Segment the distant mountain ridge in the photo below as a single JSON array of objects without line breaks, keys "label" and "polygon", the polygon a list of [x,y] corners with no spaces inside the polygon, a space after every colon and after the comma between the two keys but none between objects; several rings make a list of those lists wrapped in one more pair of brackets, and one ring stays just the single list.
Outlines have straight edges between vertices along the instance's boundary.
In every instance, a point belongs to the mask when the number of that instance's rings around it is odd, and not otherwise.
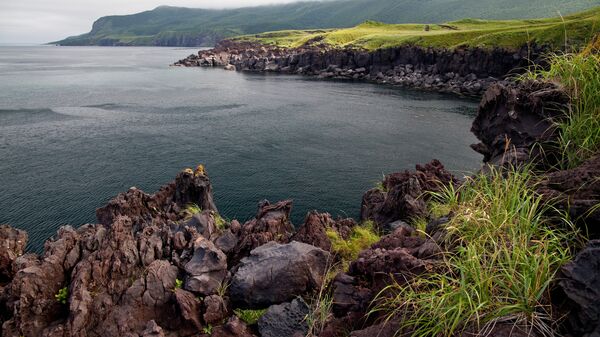
[{"label": "distant mountain ridge", "polygon": [[210,46],[224,38],[246,34],[254,34],[268,31],[290,29],[315,29],[354,26],[366,20],[374,20],[390,23],[438,23],[471,17],[486,19],[522,19],[557,16],[558,13],[567,14],[600,5],[600,0],[529,0],[389,0],[332,0],[315,2],[300,2],[287,4],[216,10],[161,6],[152,10],[130,15],[102,17],[94,22],[90,32],[82,35],[70,37],[53,43],[63,45],[83,45],[184,46]]}]

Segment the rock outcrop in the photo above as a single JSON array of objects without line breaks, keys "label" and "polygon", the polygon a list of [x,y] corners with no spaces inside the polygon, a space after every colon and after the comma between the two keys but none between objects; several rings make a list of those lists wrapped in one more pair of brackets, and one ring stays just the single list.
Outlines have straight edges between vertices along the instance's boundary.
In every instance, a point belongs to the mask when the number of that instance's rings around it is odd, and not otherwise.
[{"label": "rock outcrop", "polygon": [[13,228],[7,225],[0,225],[0,284],[7,281],[11,280],[14,275],[15,271],[13,267],[13,263],[19,256],[23,255],[29,237],[25,231]]},{"label": "rock outcrop", "polygon": [[557,161],[551,157],[554,153],[552,146],[557,137],[555,125],[568,113],[569,95],[557,84],[545,82],[530,81],[510,85],[496,84],[490,87],[484,94],[471,130],[481,142],[472,146],[474,150],[484,155],[484,162],[499,166],[510,165],[516,166],[536,160],[536,163],[545,163],[547,168]]},{"label": "rock outcrop", "polygon": [[223,40],[212,50],[203,50],[175,63],[180,66],[222,67],[229,70],[268,72],[299,74],[344,80],[364,80],[436,91],[451,92],[466,95],[480,95],[494,82],[503,80],[507,75],[525,68],[528,64],[541,62],[541,56],[546,48],[535,46],[525,46],[519,50],[468,48],[445,49],[404,46],[368,51],[350,48],[333,48],[322,45],[315,46],[305,45],[301,47],[288,49],[254,43]]},{"label": "rock outcrop", "polygon": [[382,188],[374,188],[365,193],[363,197],[361,209],[361,220],[373,220],[381,229],[398,220],[408,220],[420,218],[427,216],[426,202],[430,196],[427,192],[438,192],[442,186],[457,182],[456,178],[449,172],[444,167],[439,161],[435,160],[423,166],[417,164],[415,172],[407,171],[386,175],[382,184]]}]

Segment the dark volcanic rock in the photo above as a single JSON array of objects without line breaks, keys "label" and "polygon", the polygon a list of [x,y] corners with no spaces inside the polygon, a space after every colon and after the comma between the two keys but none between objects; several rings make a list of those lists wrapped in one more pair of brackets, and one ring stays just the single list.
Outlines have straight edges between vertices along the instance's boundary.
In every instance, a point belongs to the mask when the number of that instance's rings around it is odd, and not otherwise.
[{"label": "dark volcanic rock", "polygon": [[300,297],[291,302],[278,305],[270,306],[263,316],[258,321],[258,327],[261,337],[304,336],[308,333],[308,324],[305,317],[309,314],[309,307]]},{"label": "dark volcanic rock", "polygon": [[200,317],[201,312],[200,309],[200,303],[194,294],[185,290],[181,289],[175,289],[174,293],[175,295],[175,299],[179,307],[179,311],[184,319],[192,323],[195,328],[199,330],[202,328],[202,323]]},{"label": "dark volcanic rock", "polygon": [[271,204],[268,200],[264,200],[259,203],[258,212],[255,218],[245,223],[238,232],[239,241],[233,252],[233,257],[229,265],[234,265],[244,257],[249,255],[250,251],[268,242],[275,241],[281,243],[287,243],[294,230],[293,226],[290,221],[290,214],[292,207],[292,200],[281,201],[275,204]]},{"label": "dark volcanic rock", "polygon": [[561,271],[563,274],[559,276],[559,285],[562,291],[566,295],[567,301],[566,305],[569,312],[567,319],[567,323],[571,332],[576,336],[596,336],[600,335],[600,240],[595,240],[589,242],[586,248],[579,253],[574,260],[563,267]]},{"label": "dark volcanic rock", "polygon": [[307,215],[304,223],[293,236],[292,240],[309,244],[320,248],[326,251],[331,251],[331,242],[326,233],[327,228],[334,228],[334,222],[329,214],[322,214],[315,211],[311,211]]},{"label": "dark volcanic rock", "polygon": [[542,56],[547,49],[534,45],[523,46],[520,50],[469,48],[439,49],[414,46],[403,46],[376,50],[370,52],[350,47],[339,49],[330,47],[313,40],[298,48],[287,49],[269,45],[263,45],[255,43],[224,40],[211,50],[204,50],[174,64],[184,66],[221,67],[242,71],[287,73],[314,76],[324,79],[331,78],[338,80],[362,80],[408,87],[413,87],[431,91],[440,91],[472,96],[479,95],[494,82],[501,80],[511,74],[521,72],[529,65],[543,62]]},{"label": "dark volcanic rock", "polygon": [[213,243],[201,236],[196,239],[193,246],[194,250],[192,258],[185,265],[185,270],[188,275],[185,284],[185,289],[197,293],[204,295],[209,295],[214,294],[221,285],[227,273],[227,258],[224,253],[215,247]]},{"label": "dark volcanic rock", "polygon": [[432,192],[439,191],[441,186],[457,182],[451,173],[447,171],[439,161],[434,160],[423,166],[417,164],[415,172],[407,171],[386,175],[383,182],[384,191],[377,189],[373,189],[367,192],[363,197],[361,209],[361,220],[373,220],[382,228],[397,220],[406,220],[419,218],[427,215],[426,202],[428,198],[427,192]]},{"label": "dark volcanic rock", "polygon": [[13,263],[17,258],[23,254],[27,243],[28,237],[27,232],[13,228],[7,225],[0,225],[0,283],[11,280],[14,275]]},{"label": "dark volcanic rock", "polygon": [[600,208],[598,208],[600,201],[600,156],[595,156],[574,169],[557,171],[544,174],[539,185],[537,185],[537,190],[543,197],[546,202],[551,203],[563,211],[568,211],[569,215],[584,227],[584,231],[592,238],[600,238]]},{"label": "dark volcanic rock", "polygon": [[115,221],[118,216],[128,216],[137,227],[142,224],[161,223],[178,218],[181,208],[191,203],[196,204],[204,210],[217,211],[213,201],[211,184],[201,165],[194,172],[190,168],[179,173],[174,181],[167,185],[162,187],[159,192],[149,195],[136,188],[132,188],[125,193],[120,194],[109,202],[107,206],[98,209],[95,214],[101,224],[108,226]]},{"label": "dark volcanic rock", "polygon": [[287,244],[279,244],[271,242],[253,250],[250,256],[242,260],[237,271],[233,276],[229,291],[232,303],[238,307],[251,308],[259,308],[288,301],[306,292],[319,287],[322,283],[328,265],[330,254],[321,249],[304,243],[294,242]]},{"label": "dark volcanic rock", "polygon": [[204,306],[205,310],[203,316],[204,321],[208,324],[214,324],[220,322],[227,317],[228,312],[227,305],[224,299],[218,295],[212,295],[204,298]]},{"label": "dark volcanic rock", "polygon": [[237,316],[233,316],[229,318],[227,323],[221,326],[214,328],[211,337],[256,337],[250,331],[244,322],[240,320]]},{"label": "dark volcanic rock", "polygon": [[[570,100],[565,90],[556,84],[545,82],[530,81],[514,85],[492,85],[485,93],[481,101],[477,116],[473,123],[471,130],[481,142],[472,148],[484,155],[484,162],[501,166],[507,164],[517,165],[528,161],[533,157],[537,157],[544,153],[547,157],[551,153],[550,149],[540,152],[540,148],[534,145],[547,145],[556,139],[555,122],[564,117]],[[550,157],[544,159],[553,161]]]}]

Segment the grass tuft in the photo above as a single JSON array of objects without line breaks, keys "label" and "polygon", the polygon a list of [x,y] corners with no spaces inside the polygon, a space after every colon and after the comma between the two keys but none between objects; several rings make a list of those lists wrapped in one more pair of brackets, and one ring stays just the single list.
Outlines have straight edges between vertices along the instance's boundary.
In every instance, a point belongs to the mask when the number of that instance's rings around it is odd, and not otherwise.
[{"label": "grass tuft", "polygon": [[455,215],[447,225],[446,251],[441,272],[405,282],[394,282],[380,293],[374,302],[374,312],[383,312],[387,318],[400,317],[401,329],[412,331],[416,337],[459,335],[467,330],[484,331],[500,320],[508,318],[515,324],[529,327],[544,336],[551,336],[554,328],[551,309],[548,299],[549,285],[559,267],[571,259],[571,253],[567,245],[577,237],[575,230],[554,229],[544,215],[548,208],[534,191],[533,178],[528,171],[512,169],[502,173],[492,168],[488,176],[482,174],[471,178],[456,191],[452,187],[436,195],[437,202],[450,204]]},{"label": "grass tuft", "polygon": [[249,309],[235,309],[234,311],[235,315],[247,324],[249,325],[253,325],[257,323],[259,319],[263,316],[267,309],[255,309],[257,310]]},{"label": "grass tuft", "polygon": [[[562,152],[562,169],[574,168],[598,152],[600,147],[600,55],[587,51],[577,54],[553,55],[550,59],[550,66],[546,69],[535,69],[525,76],[531,78],[540,78],[561,83],[570,95],[571,101],[571,110],[566,118],[558,122],[560,132],[559,147]],[[590,43],[589,51],[593,49],[599,38]]]},{"label": "grass tuft", "polygon": [[380,235],[376,232],[374,224],[372,221],[365,221],[364,223],[353,228],[349,238],[345,240],[340,236],[338,232],[332,229],[327,229],[326,233],[332,244],[332,251],[338,255],[343,261],[352,261],[356,259],[361,251],[369,247],[380,239]]}]

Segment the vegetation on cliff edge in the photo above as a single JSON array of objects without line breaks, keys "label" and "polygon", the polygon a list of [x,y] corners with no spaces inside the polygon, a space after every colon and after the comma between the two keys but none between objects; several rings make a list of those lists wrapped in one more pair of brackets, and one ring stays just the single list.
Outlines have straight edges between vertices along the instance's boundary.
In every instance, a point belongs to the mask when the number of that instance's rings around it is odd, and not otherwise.
[{"label": "vegetation on cliff edge", "polygon": [[407,45],[414,45],[426,47],[436,47],[453,48],[465,46],[489,48],[501,47],[506,48],[518,48],[530,44],[547,45],[557,50],[566,46],[573,48],[579,48],[587,44],[600,29],[600,7],[568,16],[545,19],[525,20],[507,20],[503,21],[472,19],[466,19],[440,24],[386,24],[369,20],[353,28],[320,30],[289,30],[242,36],[234,39],[240,41],[252,41],[284,47],[299,47],[307,45],[323,45],[331,47],[355,47],[370,50]]}]

